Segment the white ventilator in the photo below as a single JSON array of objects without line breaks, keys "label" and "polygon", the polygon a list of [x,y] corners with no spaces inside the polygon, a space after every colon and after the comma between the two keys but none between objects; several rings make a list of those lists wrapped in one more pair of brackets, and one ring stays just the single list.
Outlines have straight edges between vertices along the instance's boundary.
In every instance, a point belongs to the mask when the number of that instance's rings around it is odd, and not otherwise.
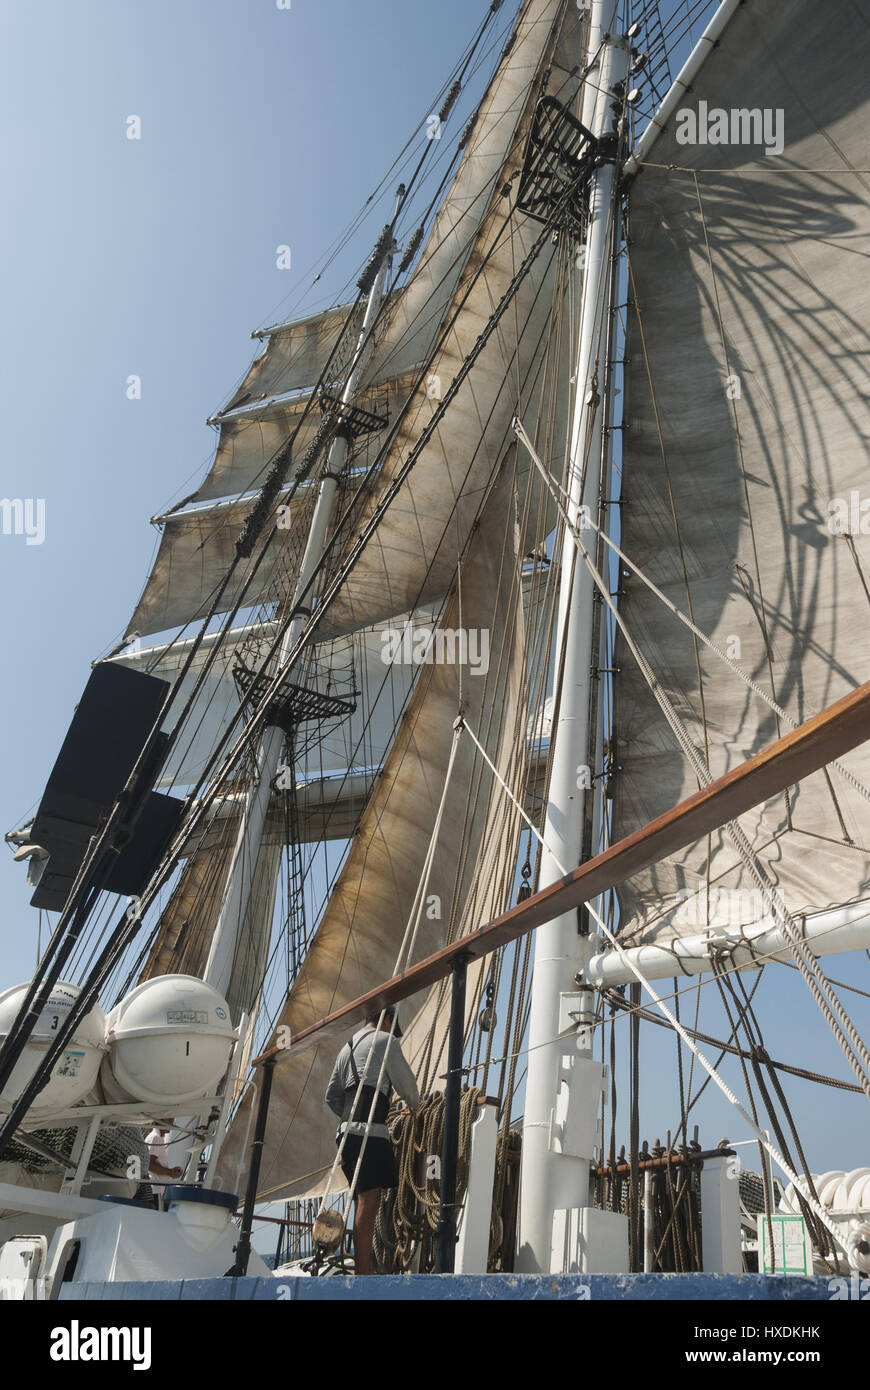
[{"label": "white ventilator", "polygon": [[[28,1113],[28,1122],[40,1120],[78,1104],[95,1086],[104,1052],[105,1016],[99,1005],[95,1005],[82,1020],[54,1066],[48,1084],[40,1091]],[[8,1112],[31,1078],[80,994],[80,987],[59,981],[53,988],[50,996],[0,1098],[0,1111]],[[29,987],[28,982],[13,987],[0,994],[0,1045],[4,1042],[16,1018]]]},{"label": "white ventilator", "polygon": [[177,1113],[174,1107],[208,1095],[224,1075],[236,1037],[225,998],[202,980],[182,975],[164,975],[141,983],[108,1014],[106,1034],[107,1056],[100,1075],[105,1093],[110,1101],[135,1100],[167,1106],[167,1113]]}]

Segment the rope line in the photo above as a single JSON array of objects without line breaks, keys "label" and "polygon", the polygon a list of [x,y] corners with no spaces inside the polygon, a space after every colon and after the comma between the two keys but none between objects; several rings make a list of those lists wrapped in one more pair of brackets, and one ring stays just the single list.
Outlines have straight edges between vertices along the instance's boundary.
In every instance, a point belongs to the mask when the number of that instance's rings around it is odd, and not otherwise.
[{"label": "rope line", "polygon": [[[750,689],[793,729],[799,728],[799,722],[780,705],[712,639],[672,602],[636,562],[631,559],[622,548],[588,515],[583,520],[630,569],[637,577],[674,615]],[[835,760],[830,763],[864,799],[870,802],[870,790],[841,763]],[[515,432],[533,458],[539,469],[544,467],[521,422],[517,419],[515,423]],[[565,489],[553,476],[548,474],[549,482],[564,495]],[[819,712],[810,710],[807,717],[813,717]]]},{"label": "rope line", "polygon": [[[783,1156],[753,1120],[731,1089],[696,1045],[686,1030],[666,1006],[651,984],[632,960],[595,908],[587,903],[588,910],[606,939],[618,954],[624,966],[629,969],[714,1082],[734,1107],[773,1160],[803,1196],[812,1210],[834,1238],[839,1241],[839,1234],[831,1218],[805,1188],[802,1179],[796,1174]],[[568,872],[541,834],[529,823],[534,833],[564,877]],[[503,780],[499,779],[507,795],[513,800],[517,810],[525,817],[525,812]],[[474,736],[467,723],[465,725],[474,740]],[[494,774],[498,777],[497,770],[490,764]],[[485,751],[481,749],[482,756],[486,757]]]},{"label": "rope line", "polygon": [[[462,726],[460,719],[454,725],[454,734],[441,798],[429,842],[414,901],[396,959],[393,974],[399,974],[404,961],[409,961],[415,943],[423,908],[424,901],[444,814],[447,796],[455,764]],[[385,1077],[389,1052],[388,1041],[379,1069],[369,1113],[365,1123],[365,1132],[349,1189],[348,1202],[344,1216],[346,1223],[350,1202],[354,1197],[382,1083]],[[350,1133],[349,1122],[338,1145],[318,1213],[322,1213]],[[354,1095],[357,1100],[366,1083],[374,1050],[371,1046]],[[374,1035],[381,1031],[386,1011],[381,1009]],[[394,1014],[389,1036],[393,1038],[396,1022]]]}]

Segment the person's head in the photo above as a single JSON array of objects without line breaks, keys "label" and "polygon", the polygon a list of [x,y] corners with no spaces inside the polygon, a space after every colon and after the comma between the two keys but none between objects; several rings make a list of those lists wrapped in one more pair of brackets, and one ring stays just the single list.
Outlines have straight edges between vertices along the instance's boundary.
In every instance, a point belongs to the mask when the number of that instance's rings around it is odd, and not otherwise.
[{"label": "person's head", "polygon": [[401,1037],[402,1033],[396,1014],[395,1006],[386,1006],[383,1010],[379,1009],[366,1017],[366,1024],[376,1029],[380,1025],[381,1031],[392,1032],[393,1036]]}]

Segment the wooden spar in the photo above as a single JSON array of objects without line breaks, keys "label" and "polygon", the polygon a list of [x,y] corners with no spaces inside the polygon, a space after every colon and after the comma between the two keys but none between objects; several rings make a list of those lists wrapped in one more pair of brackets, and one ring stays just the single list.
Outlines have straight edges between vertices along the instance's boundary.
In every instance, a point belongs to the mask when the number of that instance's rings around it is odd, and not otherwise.
[{"label": "wooden spar", "polygon": [[347,1034],[351,1027],[388,1004],[395,1004],[449,976],[455,958],[463,953],[478,959],[585,901],[589,901],[653,863],[658,862],[778,794],[870,738],[870,685],[869,681],[743,763],[563,877],[470,934],[464,936],[323,1019],[302,1030],[282,1046],[276,1044],[252,1061],[255,1066]]}]

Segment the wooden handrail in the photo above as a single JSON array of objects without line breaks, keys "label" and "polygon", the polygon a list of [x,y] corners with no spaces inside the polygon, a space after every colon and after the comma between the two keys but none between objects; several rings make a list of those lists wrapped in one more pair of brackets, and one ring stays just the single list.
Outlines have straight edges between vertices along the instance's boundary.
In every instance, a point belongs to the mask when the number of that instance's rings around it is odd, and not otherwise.
[{"label": "wooden handrail", "polygon": [[478,959],[615,886],[630,876],[680,850],[808,776],[870,738],[870,685],[869,681],[743,763],[566,875],[475,931],[464,936],[292,1037],[283,1047],[275,1044],[252,1062],[256,1066],[346,1034],[352,1026],[389,1004],[395,1004],[448,976],[454,958],[463,953]]}]

